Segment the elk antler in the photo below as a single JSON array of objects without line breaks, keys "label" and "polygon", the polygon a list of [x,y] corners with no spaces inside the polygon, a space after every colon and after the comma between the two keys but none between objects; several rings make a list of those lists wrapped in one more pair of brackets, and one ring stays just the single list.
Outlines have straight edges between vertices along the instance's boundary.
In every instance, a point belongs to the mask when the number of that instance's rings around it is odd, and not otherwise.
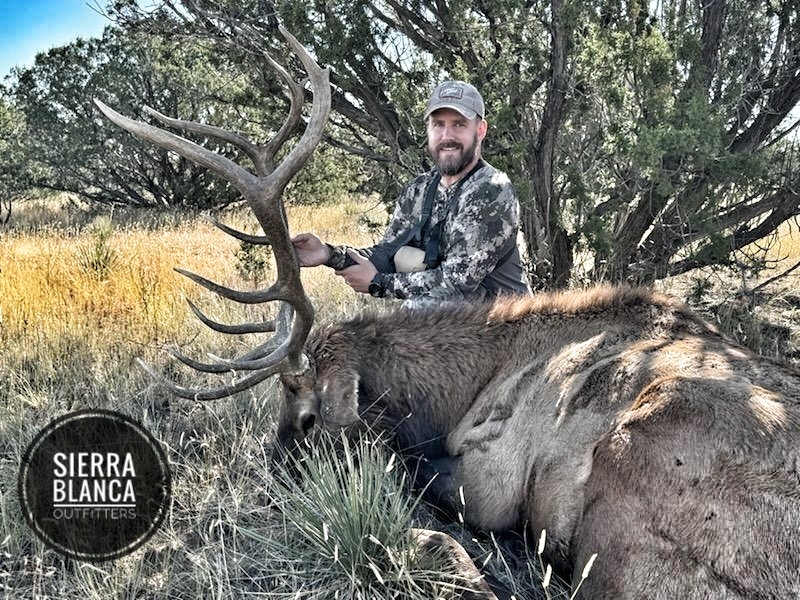
[{"label": "elk antler", "polygon": [[276,332],[272,339],[234,360],[215,359],[215,364],[200,363],[173,351],[174,356],[194,369],[212,373],[250,371],[249,375],[228,385],[202,390],[189,389],[166,380],[146,363],[139,361],[146,371],[180,397],[199,400],[217,399],[244,390],[279,372],[303,370],[307,364],[302,348],[313,322],[313,308],[302,287],[299,266],[291,241],[281,196],[287,184],[306,162],[321,139],[331,106],[329,71],[319,67],[307,51],[290,33],[280,26],[279,30],[303,64],[313,90],[313,104],[308,123],[299,142],[279,164],[275,165],[274,156],[302,118],[303,85],[295,82],[285,69],[267,55],[267,60],[289,87],[291,102],[290,114],[274,139],[264,146],[254,144],[242,136],[216,127],[170,118],[146,107],[147,112],[165,125],[187,132],[216,138],[237,146],[252,159],[257,175],[226,158],[177,135],[146,123],[123,116],[95,98],[94,103],[109,120],[132,134],[172,151],[216,173],[231,183],[240,191],[258,220],[266,236],[249,236],[215,222],[224,232],[249,243],[271,244],[277,265],[277,281],[265,290],[242,292],[218,285],[196,274],[178,269],[180,273],[221,296],[242,303],[281,302],[278,318],[272,322],[231,326],[213,322],[190,302],[190,307],[203,323],[222,333],[245,333]]}]

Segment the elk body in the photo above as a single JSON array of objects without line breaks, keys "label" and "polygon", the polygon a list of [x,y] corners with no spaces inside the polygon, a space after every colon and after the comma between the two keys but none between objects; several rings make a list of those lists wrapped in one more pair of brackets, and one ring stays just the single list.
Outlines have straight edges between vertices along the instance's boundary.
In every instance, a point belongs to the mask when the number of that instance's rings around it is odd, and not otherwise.
[{"label": "elk body", "polygon": [[305,346],[311,369],[303,375],[282,375],[286,398],[278,436],[290,446],[315,426],[332,428],[368,426],[392,434],[395,447],[402,454],[421,458],[421,485],[433,476],[432,493],[478,529],[501,530],[526,525],[535,533],[547,530],[547,557],[564,572],[579,574],[591,554],[599,554],[591,574],[580,590],[582,598],[787,598],[800,596],[800,374],[768,361],[732,343],[676,302],[643,290],[600,288],[594,290],[499,301],[494,305],[403,311],[383,316],[368,316],[316,330]]},{"label": "elk body", "polygon": [[[282,307],[275,321],[237,326],[218,324],[194,309],[205,324],[226,334],[275,332],[275,337],[236,359],[203,363],[175,354],[193,368],[214,373],[245,373],[241,380],[209,390],[186,389],[164,381],[177,395],[201,401],[231,395],[280,372],[285,391],[278,438],[289,451],[316,428],[356,430],[366,427],[389,433],[396,449],[412,460],[420,485],[426,485],[434,501],[458,511],[477,529],[498,530],[526,526],[535,534],[547,530],[546,558],[564,573],[579,573],[591,555],[598,554],[593,570],[580,589],[581,598],[800,598],[800,373],[760,358],[731,342],[679,304],[646,290],[607,288],[469,306],[451,304],[424,310],[402,310],[383,316],[367,316],[310,331],[315,313],[303,290],[281,199],[282,191],[321,139],[332,99],[327,74],[281,26],[280,31],[305,66],[313,93],[313,105],[301,140],[279,165],[273,159],[300,122],[306,89],[269,57],[264,57],[290,88],[291,110],[286,124],[267,145],[256,145],[238,134],[150,113],[164,125],[197,135],[215,137],[239,147],[253,162],[254,173],[179,136],[123,116],[97,101],[98,108],[114,123],[139,136],[209,168],[238,187],[264,230],[265,237],[246,236],[222,226],[226,232],[252,243],[272,243],[278,271],[277,282],[264,291],[242,292],[221,287],[193,274],[182,273],[229,299],[249,303],[279,301]],[[443,546],[471,580],[475,572],[459,545],[449,537],[420,531],[421,547]],[[482,581],[466,597],[492,598]]]}]

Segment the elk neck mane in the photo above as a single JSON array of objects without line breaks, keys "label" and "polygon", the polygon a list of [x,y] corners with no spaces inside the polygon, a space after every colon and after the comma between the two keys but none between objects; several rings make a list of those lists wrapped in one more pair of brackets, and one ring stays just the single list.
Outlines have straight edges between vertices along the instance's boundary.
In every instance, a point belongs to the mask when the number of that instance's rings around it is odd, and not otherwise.
[{"label": "elk neck mane", "polygon": [[672,318],[698,334],[720,335],[716,328],[696,315],[682,302],[671,296],[643,287],[599,285],[579,295],[568,291],[541,292],[529,297],[504,297],[488,302],[450,302],[423,308],[408,309],[404,308],[385,312],[367,311],[348,320],[319,327],[308,342],[316,347],[324,339],[329,342],[340,335],[354,340],[381,336],[394,332],[401,336],[406,332],[427,331],[433,338],[437,332],[465,330],[487,333],[494,326],[505,323],[515,323],[536,315],[566,317],[632,311],[643,307]]},{"label": "elk neck mane", "polygon": [[623,310],[644,306],[652,307],[659,312],[674,314],[675,316],[710,332],[717,330],[699,318],[677,299],[651,289],[642,287],[599,285],[588,289],[582,294],[576,294],[570,291],[542,292],[526,298],[502,298],[494,304],[488,316],[489,320],[494,321],[514,322],[533,314],[555,316],[585,315]]}]

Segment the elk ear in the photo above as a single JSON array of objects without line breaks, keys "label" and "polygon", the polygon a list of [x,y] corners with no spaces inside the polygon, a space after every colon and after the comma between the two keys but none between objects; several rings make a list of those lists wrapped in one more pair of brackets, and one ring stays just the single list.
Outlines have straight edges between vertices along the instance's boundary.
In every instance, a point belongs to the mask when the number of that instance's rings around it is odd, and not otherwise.
[{"label": "elk ear", "polygon": [[321,417],[325,425],[336,427],[345,427],[354,423],[358,420],[358,397],[359,375],[355,370],[348,368],[335,371],[323,379],[319,392]]}]

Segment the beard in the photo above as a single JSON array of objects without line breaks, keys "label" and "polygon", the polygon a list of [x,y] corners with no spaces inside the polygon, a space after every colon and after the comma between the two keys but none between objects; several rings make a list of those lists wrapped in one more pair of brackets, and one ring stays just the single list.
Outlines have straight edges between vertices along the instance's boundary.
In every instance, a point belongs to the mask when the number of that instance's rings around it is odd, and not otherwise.
[{"label": "beard", "polygon": [[[465,150],[464,146],[455,142],[448,142],[440,144],[435,148],[429,148],[429,152],[437,165],[441,174],[447,176],[455,176],[462,172],[474,159],[476,155],[478,143],[478,137],[476,133],[473,139],[472,144]],[[459,154],[453,154],[449,153],[445,156],[441,156],[444,149],[453,150],[460,150]]]}]

